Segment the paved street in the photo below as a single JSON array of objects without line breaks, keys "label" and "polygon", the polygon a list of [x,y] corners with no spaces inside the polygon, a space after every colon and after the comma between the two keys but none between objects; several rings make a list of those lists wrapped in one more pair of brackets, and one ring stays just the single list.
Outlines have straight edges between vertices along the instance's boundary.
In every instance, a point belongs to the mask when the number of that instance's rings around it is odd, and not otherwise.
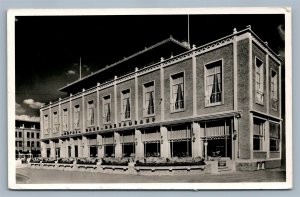
[{"label": "paved street", "polygon": [[205,183],[228,182],[281,182],[285,181],[286,174],[284,170],[279,169],[258,171],[250,172],[239,172],[214,175],[209,174],[201,175],[190,175],[186,176],[182,175],[168,176],[152,176],[130,175],[124,175],[108,174],[100,173],[80,172],[76,172],[53,170],[47,170],[24,168],[17,168],[17,183],[41,184],[46,183],[150,183],[161,182],[165,183],[170,182],[184,183],[188,182],[193,183],[207,182]]}]

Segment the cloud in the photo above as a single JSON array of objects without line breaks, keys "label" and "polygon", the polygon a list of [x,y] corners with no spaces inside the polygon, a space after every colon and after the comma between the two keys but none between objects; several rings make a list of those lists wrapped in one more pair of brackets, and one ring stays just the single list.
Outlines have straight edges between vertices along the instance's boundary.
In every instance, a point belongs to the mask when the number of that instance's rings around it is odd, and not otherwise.
[{"label": "cloud", "polygon": [[66,74],[69,75],[75,75],[77,73],[73,70],[68,70]]},{"label": "cloud", "polygon": [[21,105],[17,103],[15,103],[15,109],[17,114],[21,114],[25,112],[25,108],[24,110]]},{"label": "cloud", "polygon": [[20,120],[29,121],[39,122],[40,121],[40,117],[25,115],[16,115],[16,120]]},{"label": "cloud", "polygon": [[277,27],[278,31],[279,34],[282,41],[285,41],[285,31],[283,25],[282,24]]},{"label": "cloud", "polygon": [[39,109],[42,105],[43,107],[44,103],[34,101],[33,99],[26,99],[22,102],[24,103],[28,105],[30,106],[28,107],[35,109]]}]

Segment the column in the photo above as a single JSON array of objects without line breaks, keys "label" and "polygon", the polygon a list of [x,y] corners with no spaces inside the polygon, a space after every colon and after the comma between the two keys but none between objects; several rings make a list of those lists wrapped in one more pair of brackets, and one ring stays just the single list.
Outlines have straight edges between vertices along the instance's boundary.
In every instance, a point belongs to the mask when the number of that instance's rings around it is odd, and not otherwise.
[{"label": "column", "polygon": [[263,151],[267,152],[266,153],[266,157],[267,159],[270,158],[270,147],[269,149],[270,145],[269,131],[270,125],[269,127],[270,123],[271,122],[267,121],[265,123],[264,133],[263,146]]},{"label": "column", "polygon": [[84,101],[85,99],[84,95],[85,89],[83,89],[82,92],[82,98],[81,96],[82,100],[82,110],[80,112],[82,111],[81,115],[79,116],[82,117],[82,131],[83,133],[86,132],[86,126],[85,128],[86,123],[85,116],[85,102]]},{"label": "column", "polygon": [[73,138],[70,138],[71,154],[71,157],[74,158],[75,156],[75,144],[73,143],[75,143]]},{"label": "column", "polygon": [[120,141],[120,134],[118,132],[114,132],[115,148],[115,157],[117,158],[121,158],[122,156],[122,147]]},{"label": "column", "polygon": [[49,143],[50,143],[50,158],[55,158],[56,152],[55,154],[55,150],[54,143],[51,139]]},{"label": "column", "polygon": [[72,105],[72,99],[71,101],[72,94],[70,94],[69,103],[69,114],[68,119],[69,117],[69,129],[68,127],[69,131],[73,131],[74,130],[73,127],[73,113],[72,108],[73,110]]},{"label": "column", "polygon": [[100,83],[97,83],[97,100],[96,104],[97,108],[96,106],[97,116],[97,118],[96,123],[97,121],[97,125],[100,129],[100,104],[99,89]]},{"label": "column", "polygon": [[268,115],[270,111],[270,84],[269,86],[270,82],[269,83],[270,79],[269,66],[269,55],[267,54],[265,55],[266,65],[266,78],[265,76],[266,82],[266,93],[264,97],[264,100],[266,101],[266,105],[267,113]]},{"label": "column", "polygon": [[[44,128],[44,118],[43,111],[44,110],[40,109],[40,139],[43,139],[44,137],[44,131],[45,133]],[[41,143],[42,145],[42,142]]]},{"label": "column", "polygon": [[[193,116],[196,116],[197,114],[197,91],[196,84],[197,86],[196,74],[196,60],[195,53],[193,53],[192,60],[192,79],[193,83],[192,87],[194,88],[192,88],[193,94]],[[193,49],[197,48],[195,47],[197,46],[193,45]]]},{"label": "column", "polygon": [[82,139],[82,148],[83,146],[82,155],[84,157],[89,157],[89,152],[88,148],[89,148],[88,144],[88,140],[87,137],[83,136]]},{"label": "column", "polygon": [[103,140],[101,135],[97,135],[97,143],[98,147],[97,145],[98,149],[98,158],[103,158],[104,156],[104,151]]},{"label": "column", "polygon": [[161,147],[160,145],[161,151],[161,157],[170,158],[171,155],[170,150],[170,144],[168,140],[168,131],[166,127],[162,126],[160,129],[161,137]]},{"label": "column", "polygon": [[239,153],[238,155],[239,149],[238,151],[239,147],[238,145],[239,135],[239,119],[235,116],[234,115],[233,122],[233,129],[231,137],[232,135],[232,159],[237,160],[239,157]]},{"label": "column", "polygon": [[43,158],[47,157],[47,150],[46,143],[42,141],[40,141],[41,151],[41,157]]},{"label": "column", "polygon": [[78,142],[78,155],[79,159],[81,157],[83,157],[83,150],[82,139],[77,138],[79,139],[77,140]]},{"label": "column", "polygon": [[200,127],[199,123],[194,123],[196,122],[192,123],[192,156],[195,157],[202,157],[202,150],[200,132]]},{"label": "column", "polygon": [[[237,54],[237,36],[235,35],[233,41],[233,79],[234,89],[233,93],[234,97],[234,110],[238,110],[238,89],[237,85],[238,75],[238,71]],[[233,33],[236,34],[237,33],[236,28],[234,28]]]},{"label": "column", "polygon": [[[165,112],[164,105],[165,101],[164,96],[164,69],[161,64],[160,69],[160,81],[161,87],[160,87],[161,89],[160,94],[161,92],[161,104],[160,102],[161,108],[161,121],[164,121]],[[163,58],[161,58],[161,62],[163,62]]]},{"label": "column", "polygon": [[136,129],[135,131],[135,135],[136,147],[135,158],[140,158],[144,157],[144,145],[142,141],[142,134],[140,130]]},{"label": "column", "polygon": [[63,142],[62,139],[59,139],[60,154],[60,158],[65,158],[66,156],[66,152],[65,147],[66,143]]},{"label": "column", "polygon": [[118,107],[117,106],[117,87],[116,83],[117,77],[116,75],[114,78],[114,117],[115,121],[114,119],[116,125],[118,125],[118,121],[117,116],[118,118],[117,114],[118,116],[117,111]]},{"label": "column", "polygon": [[139,105],[138,100],[138,79],[137,75],[138,73],[138,69],[136,66],[135,71],[135,118],[137,122],[138,120],[138,109]]}]

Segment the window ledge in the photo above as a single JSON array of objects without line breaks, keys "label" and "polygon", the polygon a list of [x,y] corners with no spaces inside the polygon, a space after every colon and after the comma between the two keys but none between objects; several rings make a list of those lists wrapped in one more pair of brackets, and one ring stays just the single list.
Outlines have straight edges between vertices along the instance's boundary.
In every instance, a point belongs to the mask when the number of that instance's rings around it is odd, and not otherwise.
[{"label": "window ledge", "polygon": [[173,110],[169,113],[173,114],[174,113],[184,112],[185,110],[185,108],[177,110]]},{"label": "window ledge", "polygon": [[218,106],[222,105],[224,103],[219,102],[218,103],[208,104],[205,105],[205,108],[211,107]]}]

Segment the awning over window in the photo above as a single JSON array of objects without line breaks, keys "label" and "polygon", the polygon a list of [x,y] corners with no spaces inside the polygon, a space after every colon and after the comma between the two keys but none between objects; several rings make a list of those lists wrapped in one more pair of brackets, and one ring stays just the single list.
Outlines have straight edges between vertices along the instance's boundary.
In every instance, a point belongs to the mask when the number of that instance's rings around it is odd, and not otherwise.
[{"label": "awning over window", "polygon": [[103,144],[106,145],[110,144],[114,144],[114,136],[113,135],[111,136],[103,136],[102,140],[103,138]]},{"label": "awning over window", "polygon": [[227,136],[230,135],[231,125],[231,121],[229,120],[218,120],[216,121],[209,121],[201,123],[202,130],[203,128],[204,130],[204,137],[206,137],[216,139],[221,139],[225,137],[223,136]]},{"label": "awning over window", "polygon": [[189,126],[187,125],[182,125],[178,126],[173,126],[169,127],[168,132],[168,139],[171,140],[175,140],[186,139],[191,138],[191,130]]},{"label": "awning over window", "polygon": [[135,142],[135,137],[133,133],[129,134],[121,134],[120,137],[120,143],[131,143]]},{"label": "awning over window", "polygon": [[148,142],[159,141],[161,137],[160,132],[157,130],[153,129],[153,131],[144,131],[142,134],[142,142]]},{"label": "awning over window", "polygon": [[89,140],[89,144],[90,146],[97,145],[97,139],[96,138],[92,139],[94,138],[90,139]]}]

